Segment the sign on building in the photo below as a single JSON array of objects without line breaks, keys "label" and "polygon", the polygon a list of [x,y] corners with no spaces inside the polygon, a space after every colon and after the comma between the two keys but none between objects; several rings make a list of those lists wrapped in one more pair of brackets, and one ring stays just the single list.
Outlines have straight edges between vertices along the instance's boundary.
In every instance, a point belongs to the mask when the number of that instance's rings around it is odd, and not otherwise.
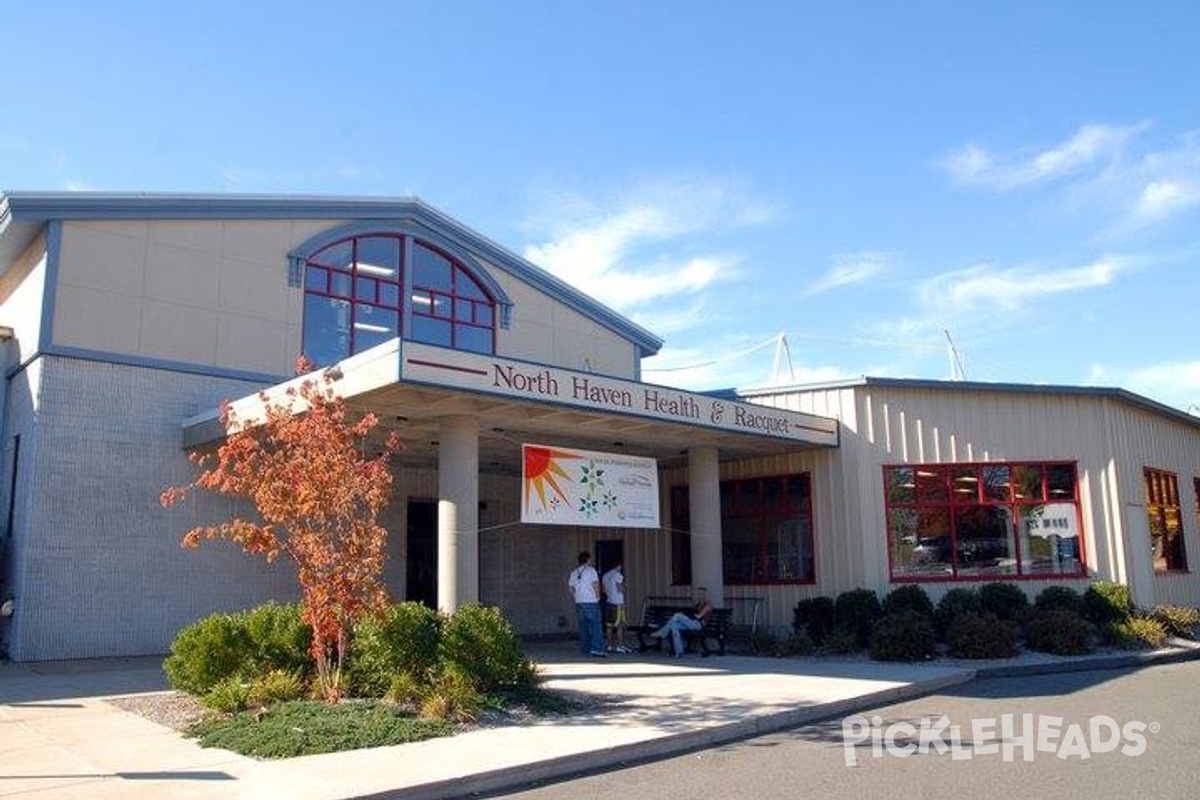
[{"label": "sign on building", "polygon": [[521,519],[523,523],[644,528],[659,528],[657,465],[654,459],[524,443],[522,447],[522,504]]}]

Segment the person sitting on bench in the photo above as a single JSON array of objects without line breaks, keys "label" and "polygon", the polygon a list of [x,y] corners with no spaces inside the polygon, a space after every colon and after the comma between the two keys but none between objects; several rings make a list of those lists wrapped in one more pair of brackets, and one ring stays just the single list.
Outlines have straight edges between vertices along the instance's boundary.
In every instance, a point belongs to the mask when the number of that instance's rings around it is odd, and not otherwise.
[{"label": "person sitting on bench", "polygon": [[652,637],[662,639],[670,635],[672,643],[673,653],[676,658],[682,657],[685,649],[681,631],[698,631],[702,630],[706,621],[713,612],[713,606],[706,600],[699,600],[691,613],[676,612],[661,628],[651,634]]}]

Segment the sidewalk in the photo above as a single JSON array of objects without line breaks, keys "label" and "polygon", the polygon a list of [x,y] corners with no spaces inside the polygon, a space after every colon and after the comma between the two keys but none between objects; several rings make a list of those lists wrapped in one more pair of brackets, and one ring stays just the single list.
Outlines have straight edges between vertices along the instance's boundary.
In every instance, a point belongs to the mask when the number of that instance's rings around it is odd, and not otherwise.
[{"label": "sidewalk", "polygon": [[[204,749],[169,729],[107,703],[104,697],[166,690],[158,657],[0,666],[0,797],[26,794],[39,798],[290,798],[320,800],[355,797],[440,798],[489,791],[711,745],[926,694],[972,679],[978,671],[995,675],[1066,669],[1067,660],[1029,656],[1004,665],[910,665],[848,660],[754,658],[734,656],[672,660],[653,654],[583,660],[568,646],[538,646],[529,654],[542,665],[547,687],[604,696],[605,705],[567,718],[543,718],[525,725],[479,729],[455,736],[410,744],[274,761],[257,761],[222,750]],[[1129,667],[1128,654],[1071,660],[1078,668]],[[1199,657],[1198,649],[1141,655],[1138,662]]]}]

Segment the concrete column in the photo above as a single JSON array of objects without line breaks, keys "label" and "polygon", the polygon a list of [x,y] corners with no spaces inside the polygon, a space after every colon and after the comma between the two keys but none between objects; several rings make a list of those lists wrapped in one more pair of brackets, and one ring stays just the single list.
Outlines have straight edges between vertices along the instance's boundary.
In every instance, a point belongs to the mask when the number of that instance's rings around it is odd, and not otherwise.
[{"label": "concrete column", "polygon": [[705,588],[709,601],[716,607],[724,607],[719,466],[719,455],[716,447],[702,446],[688,449],[688,472],[692,582],[694,589]]},{"label": "concrete column", "polygon": [[479,601],[478,480],[478,422],[474,417],[456,416],[442,419],[439,438],[438,565],[438,608],[444,612],[453,613],[460,606]]}]

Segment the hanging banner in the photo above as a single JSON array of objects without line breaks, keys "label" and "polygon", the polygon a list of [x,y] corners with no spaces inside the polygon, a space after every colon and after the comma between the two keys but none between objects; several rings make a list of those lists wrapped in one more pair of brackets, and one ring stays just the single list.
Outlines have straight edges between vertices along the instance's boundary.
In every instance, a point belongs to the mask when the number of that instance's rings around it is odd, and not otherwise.
[{"label": "hanging banner", "polygon": [[523,464],[521,521],[525,523],[589,526],[659,528],[657,464],[653,459],[616,454],[530,444],[524,444],[522,448]]}]

